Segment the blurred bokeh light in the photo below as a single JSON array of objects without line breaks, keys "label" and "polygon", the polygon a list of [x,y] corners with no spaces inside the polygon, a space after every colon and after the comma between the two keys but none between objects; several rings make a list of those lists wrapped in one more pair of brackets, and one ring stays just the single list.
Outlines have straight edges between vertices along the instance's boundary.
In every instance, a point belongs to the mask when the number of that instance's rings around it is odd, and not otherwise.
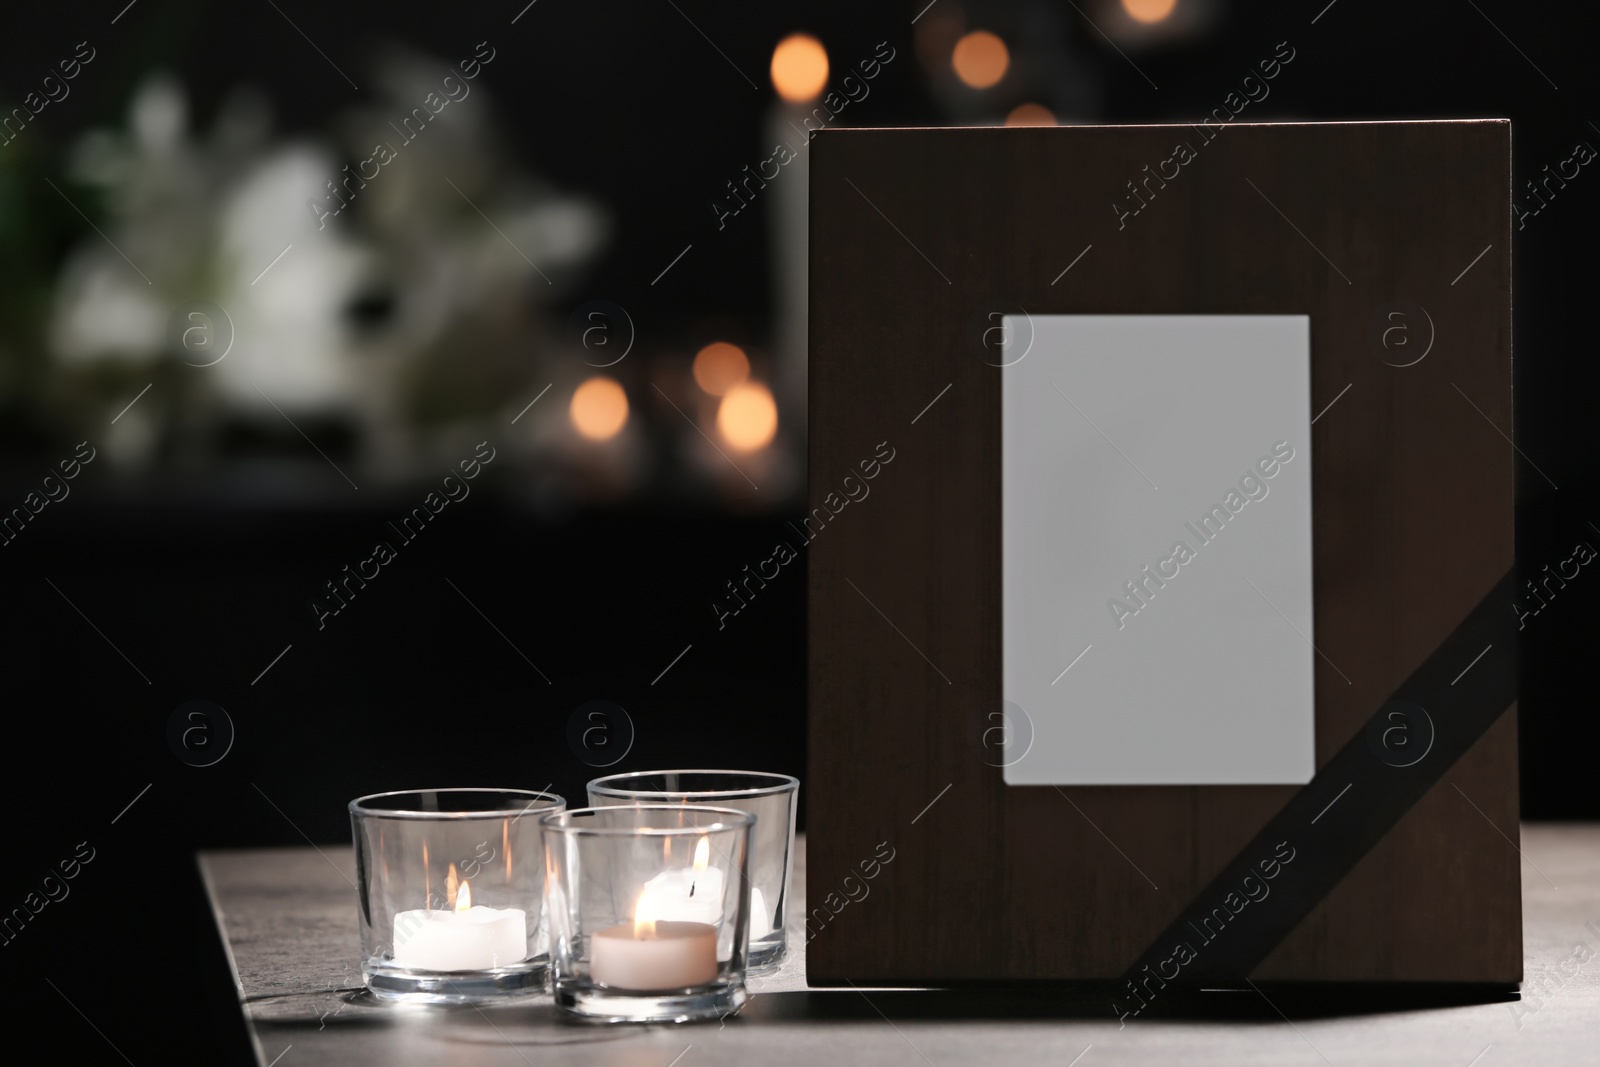
[{"label": "blurred bokeh light", "polygon": [[745,381],[749,377],[750,369],[748,358],[742,349],[730,343],[718,341],[704,346],[696,355],[693,366],[693,373],[697,384],[707,393],[714,396],[723,396],[733,387]]},{"label": "blurred bokeh light", "polygon": [[1032,102],[1019,105],[1006,116],[1005,125],[1010,126],[1057,126],[1057,119],[1049,109]]},{"label": "blurred bokeh light", "polygon": [[738,451],[750,452],[763,448],[771,442],[776,433],[778,424],[777,409],[771,391],[764,385],[752,381],[732,387],[723,398],[719,406],[717,418],[718,428],[725,440]]},{"label": "blurred bokeh light", "polygon": [[1176,6],[1177,0],[1121,0],[1123,7],[1127,14],[1138,22],[1150,24],[1159,22],[1171,15]]},{"label": "blurred bokeh light", "polygon": [[1009,52],[1005,44],[997,35],[985,30],[976,30],[963,36],[956,43],[951,59],[953,69],[964,84],[975,89],[987,89],[996,85],[1004,78],[1010,63]]},{"label": "blurred bokeh light", "polygon": [[770,71],[773,84],[780,96],[787,101],[798,103],[810,101],[820,95],[827,81],[829,66],[826,50],[816,38],[804,33],[796,33],[785,38],[775,49],[771,60]]},{"label": "blurred bokeh light", "polygon": [[625,391],[617,381],[605,376],[594,376],[583,382],[574,392],[570,406],[570,412],[573,425],[582,436],[594,441],[606,441],[616,436],[626,424],[629,414],[629,406]]}]

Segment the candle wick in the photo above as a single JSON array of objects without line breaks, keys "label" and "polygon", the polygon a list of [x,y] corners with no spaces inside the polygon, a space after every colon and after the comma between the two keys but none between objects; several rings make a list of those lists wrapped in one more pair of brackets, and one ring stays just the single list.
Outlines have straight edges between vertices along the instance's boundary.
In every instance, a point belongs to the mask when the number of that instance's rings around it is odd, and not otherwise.
[{"label": "candle wick", "polygon": [[691,884],[691,888],[688,895],[692,898],[694,895],[697,882],[692,880]]}]

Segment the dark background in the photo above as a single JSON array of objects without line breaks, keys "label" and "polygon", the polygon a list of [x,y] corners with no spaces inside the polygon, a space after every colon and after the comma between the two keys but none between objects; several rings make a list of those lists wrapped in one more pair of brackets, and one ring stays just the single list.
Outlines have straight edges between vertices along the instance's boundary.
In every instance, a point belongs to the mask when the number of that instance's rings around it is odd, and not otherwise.
[{"label": "dark background", "polygon": [[[244,1039],[193,863],[196,848],[347,842],[346,801],[359,793],[448,783],[553,788],[575,802],[595,770],[566,739],[572,710],[597,698],[625,707],[637,737],[618,770],[664,765],[739,766],[804,774],[804,555],[720,631],[710,604],[725,582],[766,556],[804,506],[798,497],[757,512],[651,493],[550,518],[491,493],[445,515],[321,632],[305,604],[325,580],[366,553],[375,526],[414,503],[410,487],[364,494],[360,503],[226,504],[144,483],[130,489],[93,465],[0,556],[6,617],[5,721],[12,801],[0,911],[9,911],[84,840],[96,859],[0,955],[10,1015],[25,1030],[53,1021],[52,1056],[94,1062],[152,1062],[199,1047],[215,1060],[241,1055]],[[1212,22],[1179,38],[1119,54],[1072,7],[1037,3],[967,4],[966,21],[1006,37],[1024,83],[988,109],[950,95],[913,59],[912,4],[584,3],[542,0],[510,26],[522,3],[279,5],[340,66],[354,75],[377,44],[398,40],[449,61],[490,37],[500,56],[487,74],[516,157],[558,185],[594,196],[614,213],[614,235],[572,302],[598,296],[624,304],[658,344],[699,344],[707,321],[731,317],[756,339],[769,329],[773,304],[767,229],[757,217],[718,231],[708,203],[731,175],[769,154],[760,125],[774,97],[765,71],[774,43],[795,29],[819,35],[839,69],[887,39],[901,54],[844,120],[851,125],[933,125],[996,120],[1021,99],[1041,100],[1068,121],[1135,122],[1198,119],[1281,39],[1298,54],[1248,120],[1508,117],[1513,120],[1515,191],[1582,141],[1598,147],[1593,11],[1561,4],[1455,3],[1211,4]],[[0,102],[10,108],[53,63],[87,37],[100,52],[92,68],[27,130],[27,149],[47,172],[80,130],[119,121],[133,87],[150,69],[167,68],[185,80],[200,124],[225,89],[248,82],[266,89],[286,130],[317,130],[353,90],[271,4],[140,1],[109,27],[124,0],[10,10],[0,41]],[[1519,559],[1529,575],[1600,539],[1592,410],[1598,384],[1591,319],[1600,179],[1586,168],[1515,238],[1515,366]],[[1591,678],[1600,580],[1585,569],[1526,629],[1520,714],[1524,818],[1596,818]],[[185,767],[167,745],[168,716],[192,698],[221,704],[238,730],[231,752],[215,767]],[[8,408],[3,486],[8,508],[67,449]],[[8,211],[47,204],[48,188],[2,190]],[[83,221],[57,207],[56,242],[81,239]],[[695,251],[654,287],[649,281],[688,242]]]}]

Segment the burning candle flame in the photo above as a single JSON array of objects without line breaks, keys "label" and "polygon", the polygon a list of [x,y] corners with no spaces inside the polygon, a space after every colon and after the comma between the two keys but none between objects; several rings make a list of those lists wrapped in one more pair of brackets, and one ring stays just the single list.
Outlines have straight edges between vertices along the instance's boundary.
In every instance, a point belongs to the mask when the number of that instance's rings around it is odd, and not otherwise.
[{"label": "burning candle flame", "polygon": [[472,907],[470,887],[468,882],[464,880],[460,883],[456,898],[455,907],[456,913],[463,913],[468,911]]},{"label": "burning candle flame", "polygon": [[693,860],[693,868],[694,876],[690,883],[689,896],[693,898],[700,875],[704,873],[708,865],[709,851],[708,837],[702,836],[697,843]]},{"label": "burning candle flame", "polygon": [[656,915],[659,910],[659,902],[652,890],[646,888],[641,892],[636,904],[634,922],[634,937],[641,940],[656,939]]}]

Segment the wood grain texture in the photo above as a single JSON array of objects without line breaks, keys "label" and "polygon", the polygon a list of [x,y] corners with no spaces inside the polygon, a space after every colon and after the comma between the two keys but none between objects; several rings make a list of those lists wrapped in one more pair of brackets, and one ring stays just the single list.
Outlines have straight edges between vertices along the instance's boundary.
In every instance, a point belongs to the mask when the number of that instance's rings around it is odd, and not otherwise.
[{"label": "wood grain texture", "polygon": [[[1340,747],[1512,564],[1509,123],[1453,122],[1236,125],[1209,142],[1191,126],[824,131],[811,146],[810,501],[817,506],[885,440],[894,451],[865,498],[814,524],[809,566],[809,802],[812,983],[924,983],[978,979],[1113,978],[1293,793],[1293,787],[1005,787],[978,740],[1001,691],[1000,374],[968,341],[986,308],[1019,307],[1033,314],[1309,314],[1312,334],[1312,413],[1312,452],[1318,765]],[[1518,856],[1499,833],[1517,826],[1515,711],[1508,713],[1258,969],[1259,978],[1516,982],[1522,969]],[[1428,357],[1410,367],[1377,344],[1386,311],[1401,300],[1422,308],[1435,336]],[[817,914],[817,903],[884,841],[897,851],[866,905]],[[1143,180],[1183,142],[1196,153],[1170,180],[1152,179],[1140,213],[1118,219],[1128,180]],[[1420,352],[1422,323],[1406,320]]]}]

